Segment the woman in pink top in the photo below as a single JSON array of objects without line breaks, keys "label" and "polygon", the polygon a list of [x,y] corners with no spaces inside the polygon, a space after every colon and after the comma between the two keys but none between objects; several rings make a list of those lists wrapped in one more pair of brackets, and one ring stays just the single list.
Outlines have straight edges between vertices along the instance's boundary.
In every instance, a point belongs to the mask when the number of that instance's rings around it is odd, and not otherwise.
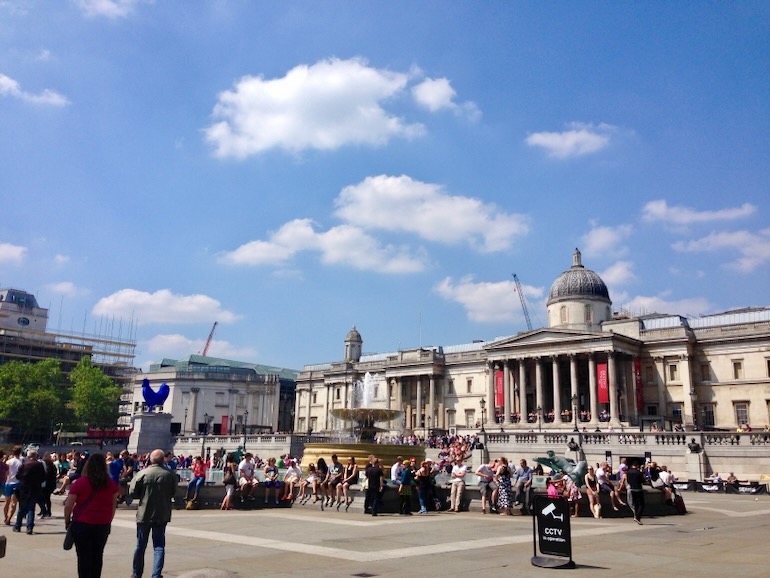
[{"label": "woman in pink top", "polygon": [[97,453],[89,456],[84,467],[82,475],[72,483],[64,507],[65,528],[72,526],[78,561],[78,578],[100,578],[102,570],[104,549],[110,532],[111,523],[115,513],[120,489],[110,476],[104,455]]}]

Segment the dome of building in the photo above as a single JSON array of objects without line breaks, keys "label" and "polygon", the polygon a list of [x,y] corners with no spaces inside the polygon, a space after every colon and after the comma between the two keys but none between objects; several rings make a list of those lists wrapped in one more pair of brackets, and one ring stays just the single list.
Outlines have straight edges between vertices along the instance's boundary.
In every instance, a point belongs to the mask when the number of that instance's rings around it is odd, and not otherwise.
[{"label": "dome of building", "polygon": [[353,327],[348,333],[345,338],[345,342],[362,342],[362,337],[354,325]]},{"label": "dome of building", "polygon": [[571,268],[563,272],[553,283],[549,294],[547,305],[566,300],[583,299],[592,299],[611,303],[607,287],[601,278],[593,271],[585,268],[582,264],[580,251],[576,249],[573,255],[573,264]]}]

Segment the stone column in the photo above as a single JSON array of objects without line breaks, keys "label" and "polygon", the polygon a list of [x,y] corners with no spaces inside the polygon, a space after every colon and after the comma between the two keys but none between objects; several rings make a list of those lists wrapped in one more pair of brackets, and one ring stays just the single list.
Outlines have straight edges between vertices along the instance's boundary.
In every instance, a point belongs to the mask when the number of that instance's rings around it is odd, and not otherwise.
[{"label": "stone column", "polygon": [[511,379],[510,362],[506,359],[503,363],[504,385],[504,396],[503,419],[503,425],[510,425],[511,403]]},{"label": "stone column", "polygon": [[528,412],[526,392],[526,362],[524,358],[518,360],[519,364],[519,397],[520,405],[519,410],[521,423],[527,424]]},{"label": "stone column", "polygon": [[280,379],[276,374],[274,377],[275,379],[273,399],[271,427],[272,427],[274,432],[279,431],[279,423],[280,395]]},{"label": "stone column", "polygon": [[190,411],[193,424],[193,428],[194,433],[198,434],[198,426],[199,420],[197,415],[198,411],[198,395],[200,391],[200,387],[193,387],[190,389],[192,398],[191,403],[191,409]]},{"label": "stone column", "polygon": [[[536,380],[535,387],[536,385],[535,407],[541,407],[541,412],[545,410],[543,406],[544,401],[543,392],[542,358],[539,357],[535,358]],[[542,419],[542,415],[540,415],[540,419]]]},{"label": "stone column", "polygon": [[[578,396],[577,398],[578,400],[573,409],[574,410],[580,411],[580,404],[578,391],[579,391],[578,385],[577,364],[577,357],[574,353],[569,356],[570,364],[570,397]],[[574,422],[574,415],[573,420]]]},{"label": "stone column", "polygon": [[598,420],[598,398],[596,388],[596,361],[595,356],[592,352],[589,356],[589,389],[588,393],[591,418],[591,423],[595,425]]},{"label": "stone column", "polygon": [[487,381],[486,414],[486,420],[487,424],[494,424],[495,408],[495,375],[496,367],[494,362],[489,362],[487,367],[488,375]]},{"label": "stone column", "polygon": [[306,407],[307,411],[306,426],[309,431],[311,424],[312,390],[312,381],[308,388],[308,397]]},{"label": "stone column", "polygon": [[327,383],[326,388],[326,398],[324,402],[324,430],[329,434],[332,427],[330,423],[330,405],[332,393],[332,385]]},{"label": "stone column", "polygon": [[553,396],[554,402],[553,406],[554,418],[554,423],[561,423],[561,396],[559,360],[558,356],[553,356],[552,361],[553,391]]},{"label": "stone column", "polygon": [[419,375],[417,378],[416,411],[416,428],[419,429],[423,427],[423,391],[421,378]]},{"label": "stone column", "polygon": [[617,390],[617,382],[615,352],[610,350],[607,354],[608,358],[607,376],[608,382],[610,409],[610,424],[615,425],[619,425],[619,408]]},{"label": "stone column", "polygon": [[689,355],[683,355],[681,358],[681,373],[683,402],[682,413],[682,423],[686,426],[692,426],[694,413],[693,404],[693,398],[695,395],[692,373],[692,368]]},{"label": "stone column", "polygon": [[665,363],[665,359],[662,357],[657,357],[654,359],[658,375],[657,381],[658,403],[658,415],[662,416],[667,415],[667,407],[666,384],[667,379]]},{"label": "stone column", "polygon": [[430,418],[427,423],[428,428],[436,428],[439,426],[436,422],[435,408],[436,396],[436,391],[435,376],[431,373],[429,381],[428,412],[428,417]]}]

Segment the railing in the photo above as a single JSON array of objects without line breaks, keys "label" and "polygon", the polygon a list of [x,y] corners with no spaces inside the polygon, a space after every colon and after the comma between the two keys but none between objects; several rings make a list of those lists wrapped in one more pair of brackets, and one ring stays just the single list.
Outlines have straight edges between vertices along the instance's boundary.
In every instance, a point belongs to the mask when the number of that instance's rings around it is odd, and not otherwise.
[{"label": "railing", "polygon": [[588,446],[618,445],[637,446],[673,446],[688,447],[693,441],[703,447],[734,446],[770,446],[770,432],[760,432],[571,432],[567,433],[539,432],[518,433],[514,432],[486,432],[487,445],[506,444],[528,445],[541,444],[565,444],[572,438],[580,438],[582,444]]}]

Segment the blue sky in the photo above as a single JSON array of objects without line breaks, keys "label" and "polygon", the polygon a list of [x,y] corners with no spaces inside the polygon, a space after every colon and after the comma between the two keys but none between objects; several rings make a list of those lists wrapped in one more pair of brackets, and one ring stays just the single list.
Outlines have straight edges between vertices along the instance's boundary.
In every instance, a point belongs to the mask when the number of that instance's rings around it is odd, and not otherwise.
[{"label": "blue sky", "polygon": [[344,335],[356,324],[368,353],[490,339],[527,329],[511,274],[521,279],[535,326],[544,326],[547,292],[579,246],[585,265],[603,276],[616,309],[698,316],[744,306],[770,306],[770,161],[770,8],[766,2],[583,2],[295,2],[116,0],[0,1],[0,286],[27,289],[50,311],[49,328],[92,332],[136,325],[137,365],[200,352],[214,321],[219,323],[209,355],[292,368],[342,358]]}]

